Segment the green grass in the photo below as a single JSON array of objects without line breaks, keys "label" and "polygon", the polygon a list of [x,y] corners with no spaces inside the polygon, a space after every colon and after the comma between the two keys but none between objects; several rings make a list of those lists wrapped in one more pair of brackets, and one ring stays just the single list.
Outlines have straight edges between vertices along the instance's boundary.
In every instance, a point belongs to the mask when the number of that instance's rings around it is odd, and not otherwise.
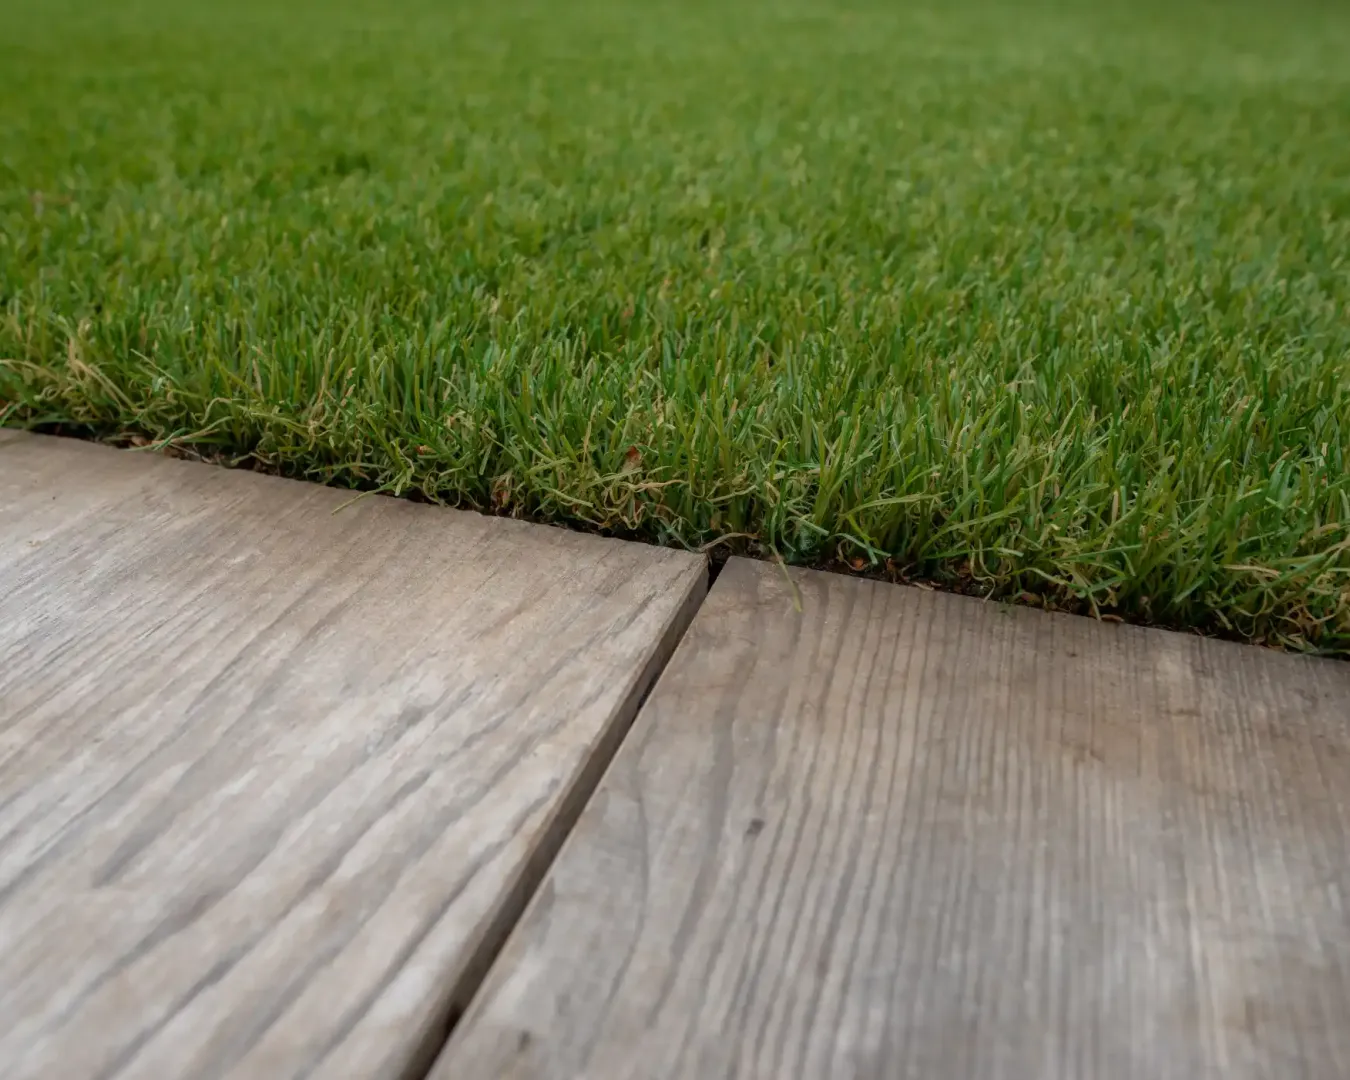
[{"label": "green grass", "polygon": [[814,2],[335,0],[330,3],[0,0],[0,421],[168,441],[329,483],[385,490],[675,543],[879,568],[977,591],[1350,656],[1350,6],[1315,2]]}]

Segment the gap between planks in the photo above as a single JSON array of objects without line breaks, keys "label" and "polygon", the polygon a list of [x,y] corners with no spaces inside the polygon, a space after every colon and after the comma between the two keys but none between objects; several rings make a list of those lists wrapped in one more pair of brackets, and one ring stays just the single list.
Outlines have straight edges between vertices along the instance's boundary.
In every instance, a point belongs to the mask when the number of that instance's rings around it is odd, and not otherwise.
[{"label": "gap between planks", "polygon": [[430,1038],[409,1063],[399,1080],[426,1080],[441,1053],[553,863],[612,762],[642,708],[707,597],[715,573],[709,559],[709,572],[703,587],[690,593],[616,716],[561,803],[554,818],[540,838],[514,888],[504,897],[486,934],[451,989],[448,1012],[438,1037]]}]

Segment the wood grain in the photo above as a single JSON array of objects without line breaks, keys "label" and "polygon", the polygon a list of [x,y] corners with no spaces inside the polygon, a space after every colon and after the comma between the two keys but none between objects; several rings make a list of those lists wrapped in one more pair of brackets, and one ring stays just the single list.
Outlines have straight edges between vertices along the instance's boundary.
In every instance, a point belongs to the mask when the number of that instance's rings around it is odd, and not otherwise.
[{"label": "wood grain", "polygon": [[153,456],[7,433],[0,447],[0,1060],[5,1078],[399,1077],[427,1068],[455,1009],[516,915],[704,590],[705,565],[698,557],[375,497],[339,509],[350,493]]},{"label": "wood grain", "polygon": [[1342,1080],[1350,1071],[1350,667],[1175,634],[1117,626],[818,573],[733,561],[723,572],[433,1073],[433,1080],[524,1078],[920,1078],[924,1080],[1195,1080],[1199,1077]]}]

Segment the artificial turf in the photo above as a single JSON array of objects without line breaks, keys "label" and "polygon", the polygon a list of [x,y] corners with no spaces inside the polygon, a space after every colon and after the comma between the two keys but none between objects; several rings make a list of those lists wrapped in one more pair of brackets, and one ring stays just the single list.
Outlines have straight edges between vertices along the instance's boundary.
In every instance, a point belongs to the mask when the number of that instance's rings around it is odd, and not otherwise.
[{"label": "artificial turf", "polygon": [[0,0],[0,422],[164,441],[331,483],[392,491],[674,543],[848,564],[999,595],[1350,655],[1350,6],[1315,2],[923,2],[329,0],[322,2]]}]

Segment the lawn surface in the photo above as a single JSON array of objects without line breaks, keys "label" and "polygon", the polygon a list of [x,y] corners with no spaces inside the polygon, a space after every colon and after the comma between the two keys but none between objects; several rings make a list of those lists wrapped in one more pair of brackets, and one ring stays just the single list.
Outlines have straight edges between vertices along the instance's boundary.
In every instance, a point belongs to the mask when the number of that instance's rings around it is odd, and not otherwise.
[{"label": "lawn surface", "polygon": [[179,443],[322,482],[399,492],[676,543],[847,564],[1050,604],[1350,655],[1350,5],[1329,3],[925,2],[540,2],[93,0],[0,1],[0,420]]}]

